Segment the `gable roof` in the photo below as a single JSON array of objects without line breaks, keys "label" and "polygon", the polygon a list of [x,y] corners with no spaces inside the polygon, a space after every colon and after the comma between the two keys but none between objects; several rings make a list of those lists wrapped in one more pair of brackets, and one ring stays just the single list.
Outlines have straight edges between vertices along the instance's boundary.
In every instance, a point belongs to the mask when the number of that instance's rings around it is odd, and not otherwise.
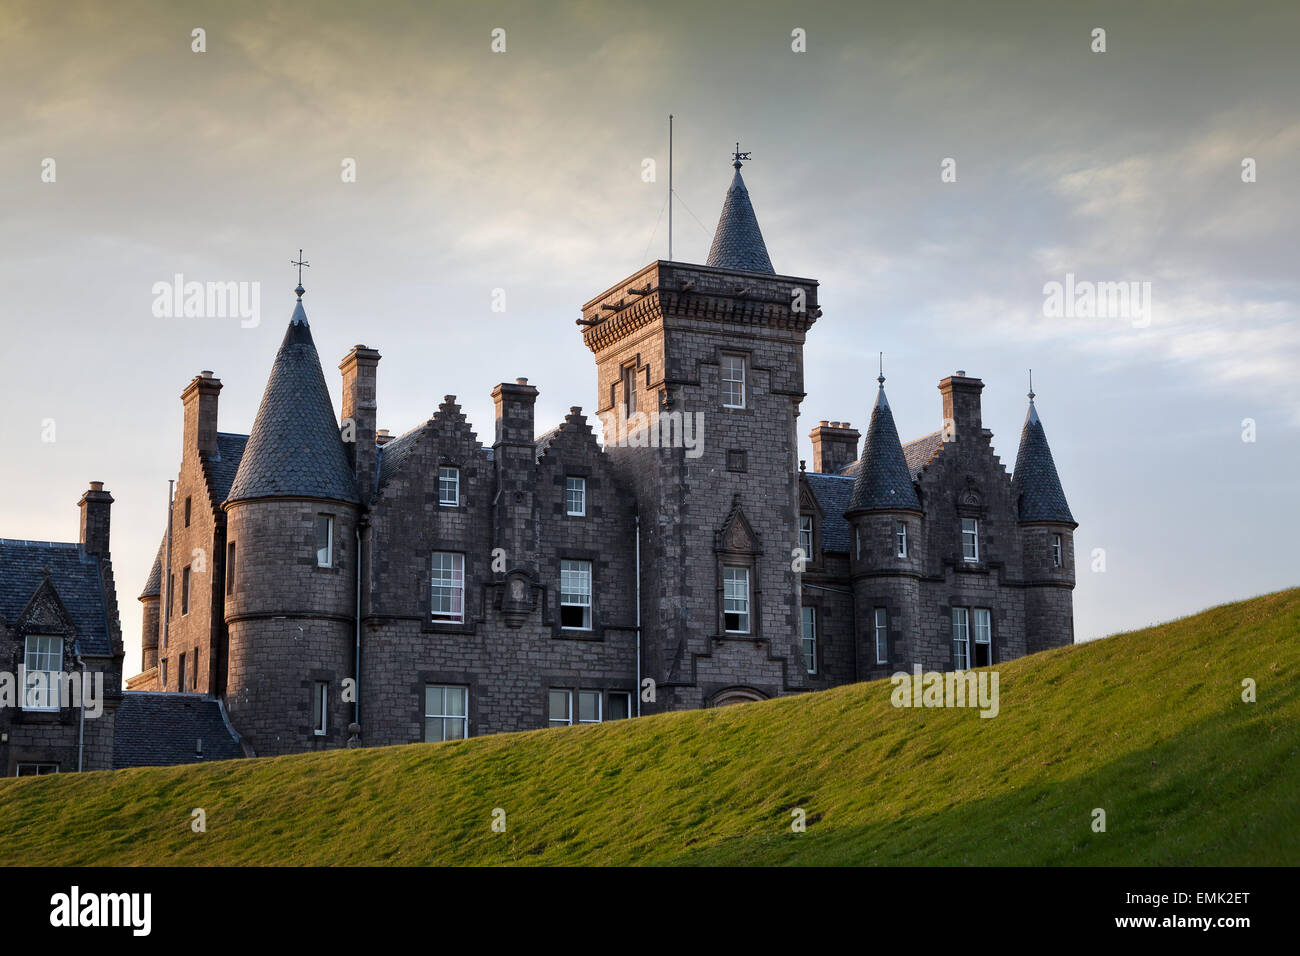
[{"label": "gable roof", "polygon": [[310,497],[357,503],[356,481],[346,456],[336,418],[302,303],[299,299],[273,364],[253,426],[243,451],[226,501],[234,501],[265,497]]},{"label": "gable roof", "polygon": [[217,451],[215,455],[211,455],[206,458],[213,485],[213,491],[219,504],[228,498],[248,441],[248,435],[219,432],[217,436]]},{"label": "gable roof", "polygon": [[[199,694],[126,691],[114,716],[113,769],[141,766],[164,766],[240,758],[244,756],[242,746],[225,719],[216,699]],[[200,740],[202,744],[201,754],[196,751]]]},{"label": "gable roof", "polygon": [[854,480],[846,476],[820,473],[804,472],[805,476],[824,513],[822,527],[822,547],[824,551],[848,553],[850,549],[851,537],[850,525],[845,516],[854,486]]},{"label": "gable roof", "polygon": [[1049,521],[1076,525],[1065,497],[1043,427],[1031,398],[1018,451],[1012,482],[1012,496],[1018,505],[1020,522]]},{"label": "gable roof", "polygon": [[745,271],[771,274],[775,273],[766,248],[746,186],[740,172],[740,164],[736,161],[734,178],[727,192],[706,263],[708,266]]},{"label": "gable roof", "polygon": [[50,569],[50,581],[76,628],[76,637],[81,654],[110,658],[113,653],[111,624],[108,619],[108,602],[104,593],[99,558],[84,551],[79,544],[0,539],[0,615],[11,625],[17,621],[43,582],[45,567]]},{"label": "gable roof", "polygon": [[[904,459],[914,481],[919,480],[922,473],[927,466],[943,449],[943,431],[940,430],[902,445]],[[861,458],[845,466],[837,473],[841,476],[856,477],[861,468]]]}]

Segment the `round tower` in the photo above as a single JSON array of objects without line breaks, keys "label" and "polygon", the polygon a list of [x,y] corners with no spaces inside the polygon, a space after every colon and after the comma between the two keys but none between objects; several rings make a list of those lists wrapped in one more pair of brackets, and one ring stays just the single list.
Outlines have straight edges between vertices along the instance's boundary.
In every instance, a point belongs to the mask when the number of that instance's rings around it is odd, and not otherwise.
[{"label": "round tower", "polygon": [[1012,497],[1017,509],[1024,561],[1026,640],[1028,653],[1073,643],[1072,592],[1076,584],[1073,533],[1077,527],[1065,497],[1043,427],[1034,403],[1035,394],[1030,385],[1028,409],[1019,447],[1012,482]]},{"label": "round tower", "polygon": [[923,513],[883,387],[885,379],[882,372],[854,487],[845,515],[851,526],[850,554],[858,648],[858,680],[868,680],[886,676],[919,660],[923,666],[932,666],[909,635],[916,634],[924,544]]},{"label": "round tower", "polygon": [[274,363],[225,508],[227,516],[227,540],[232,556],[225,607],[229,646],[226,704],[233,724],[260,756],[345,745],[354,705],[343,700],[343,680],[354,676],[357,569],[356,532],[360,501],[301,299],[304,291],[299,283],[297,303]]}]

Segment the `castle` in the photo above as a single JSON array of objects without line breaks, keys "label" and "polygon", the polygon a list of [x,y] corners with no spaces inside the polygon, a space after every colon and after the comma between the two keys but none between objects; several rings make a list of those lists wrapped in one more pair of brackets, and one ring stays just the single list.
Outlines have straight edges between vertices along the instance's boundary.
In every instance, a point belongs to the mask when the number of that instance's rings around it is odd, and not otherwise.
[{"label": "castle", "polygon": [[144,593],[143,671],[130,689],[192,692],[221,698],[246,746],[259,756],[341,746],[395,744],[608,720],[810,691],[908,669],[947,670],[988,665],[1073,641],[1074,523],[1032,397],[1012,477],[995,456],[979,410],[982,382],[961,372],[940,381],[943,428],[903,445],[880,380],[865,440],[845,423],[823,421],[812,430],[812,469],[796,460],[805,337],[819,315],[816,280],[776,274],[766,250],[738,159],[706,265],[658,260],[588,300],[577,323],[596,364],[596,414],[606,425],[603,447],[579,407],[539,436],[533,410],[539,390],[522,378],[495,386],[496,425],[490,443],[481,442],[450,395],[429,419],[397,438],[378,428],[378,350],[358,344],[342,359],[342,415],[335,416],[303,303],[302,286],[249,435],[218,431],[219,380],[205,370],[184,389],[184,446],[169,526]]}]

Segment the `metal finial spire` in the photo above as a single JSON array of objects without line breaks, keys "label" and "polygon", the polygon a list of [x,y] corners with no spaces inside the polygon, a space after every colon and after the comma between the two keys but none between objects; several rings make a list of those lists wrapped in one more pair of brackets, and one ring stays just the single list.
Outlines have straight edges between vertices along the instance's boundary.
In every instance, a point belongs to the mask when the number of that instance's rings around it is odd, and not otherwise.
[{"label": "metal finial spire", "polygon": [[880,370],[878,380],[880,389],[883,390],[883,385],[885,381],[885,377],[883,375],[883,352],[879,353]]},{"label": "metal finial spire", "polygon": [[735,144],[736,148],[733,154],[733,167],[738,170],[741,168],[742,162],[750,160],[751,152],[740,152],[738,140]]},{"label": "metal finial spire", "polygon": [[1032,384],[1032,368],[1029,371],[1029,388],[1028,397],[1032,405],[1035,396]]},{"label": "metal finial spire", "polygon": [[300,300],[305,291],[302,285],[302,267],[310,267],[310,264],[304,260],[302,256],[303,250],[299,249],[299,260],[291,260],[291,264],[298,267],[298,284],[294,291]]}]

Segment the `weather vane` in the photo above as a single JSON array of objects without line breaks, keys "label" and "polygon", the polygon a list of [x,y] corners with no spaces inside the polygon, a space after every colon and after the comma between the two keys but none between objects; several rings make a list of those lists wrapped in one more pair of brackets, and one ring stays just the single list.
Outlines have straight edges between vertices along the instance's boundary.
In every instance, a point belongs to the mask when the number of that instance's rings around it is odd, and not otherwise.
[{"label": "weather vane", "polygon": [[750,152],[741,152],[739,149],[739,143],[736,141],[736,148],[733,154],[733,166],[738,169],[741,167],[741,160],[750,160],[751,154]]},{"label": "weather vane", "polygon": [[300,299],[305,291],[302,285],[302,267],[310,267],[310,264],[303,259],[303,250],[299,249],[299,260],[291,260],[291,264],[298,267],[298,285],[295,291]]}]

